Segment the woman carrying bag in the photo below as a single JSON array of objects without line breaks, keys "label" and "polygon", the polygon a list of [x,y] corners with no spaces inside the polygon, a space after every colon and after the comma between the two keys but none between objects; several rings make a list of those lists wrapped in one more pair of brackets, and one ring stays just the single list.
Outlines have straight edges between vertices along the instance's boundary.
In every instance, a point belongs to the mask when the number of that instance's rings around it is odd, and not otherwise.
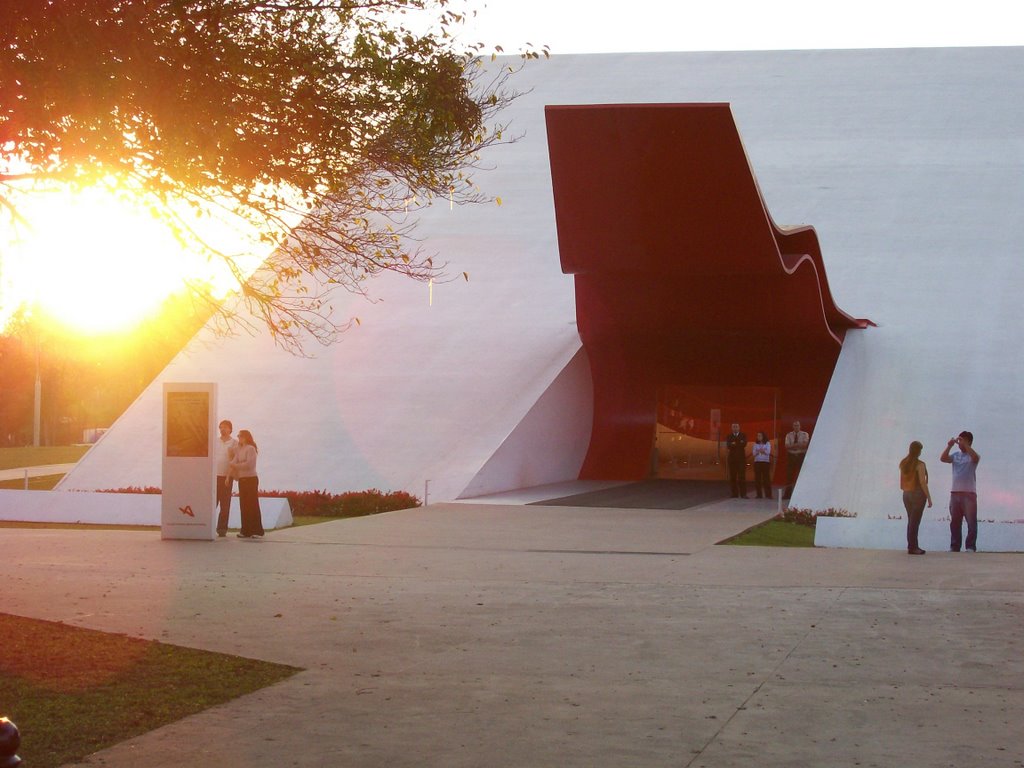
[{"label": "woman carrying bag", "polygon": [[238,482],[241,520],[241,531],[237,534],[239,538],[263,537],[264,533],[258,495],[258,477],[256,471],[258,448],[249,430],[239,430],[238,435],[238,446],[230,463],[231,472]]},{"label": "woman carrying bag", "polygon": [[925,506],[932,507],[932,501],[928,485],[928,475],[926,465],[919,458],[923,447],[921,442],[913,440],[910,444],[907,456],[900,463],[900,485],[903,492],[903,501],[908,516],[907,531],[908,555],[922,555],[926,552],[918,546],[918,533]]}]

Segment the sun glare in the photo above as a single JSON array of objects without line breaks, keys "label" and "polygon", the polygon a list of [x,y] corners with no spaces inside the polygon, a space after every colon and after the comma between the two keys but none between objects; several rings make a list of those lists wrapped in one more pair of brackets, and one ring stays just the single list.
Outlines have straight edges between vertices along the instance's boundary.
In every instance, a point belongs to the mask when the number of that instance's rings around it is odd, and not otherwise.
[{"label": "sun glare", "polygon": [[105,190],[95,189],[74,194],[53,192],[25,196],[19,211],[30,225],[4,237],[0,260],[0,330],[18,307],[35,305],[48,315],[84,334],[98,334],[127,330],[156,310],[164,299],[183,288],[186,280],[207,281],[220,297],[235,286],[226,267],[184,247],[166,224],[141,207],[126,201]]}]

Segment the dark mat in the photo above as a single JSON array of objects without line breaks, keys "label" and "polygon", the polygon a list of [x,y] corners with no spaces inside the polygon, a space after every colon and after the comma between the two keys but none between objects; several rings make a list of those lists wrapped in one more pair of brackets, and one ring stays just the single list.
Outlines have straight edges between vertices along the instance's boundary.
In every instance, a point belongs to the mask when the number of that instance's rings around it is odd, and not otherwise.
[{"label": "dark mat", "polygon": [[721,481],[677,480],[660,479],[637,482],[611,488],[531,503],[531,505],[550,506],[599,507],[633,509],[674,509],[679,510],[729,498],[730,494],[729,483]]}]

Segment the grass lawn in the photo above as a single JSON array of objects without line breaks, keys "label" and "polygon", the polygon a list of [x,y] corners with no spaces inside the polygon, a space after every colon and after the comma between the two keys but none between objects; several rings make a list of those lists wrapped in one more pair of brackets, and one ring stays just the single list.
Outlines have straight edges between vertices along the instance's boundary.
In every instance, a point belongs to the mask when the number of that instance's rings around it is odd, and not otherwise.
[{"label": "grass lawn", "polygon": [[74,463],[81,459],[88,450],[90,446],[47,446],[45,447],[6,447],[0,448],[0,470],[32,466],[38,466],[54,464]]},{"label": "grass lawn", "polygon": [[[28,490],[52,490],[57,483],[65,475],[61,474],[47,475],[28,478]],[[25,490],[25,484],[24,478],[13,480],[0,481],[0,489]]]},{"label": "grass lawn", "polygon": [[771,520],[767,522],[721,543],[725,544],[747,546],[804,547],[814,547],[815,527],[776,520]]},{"label": "grass lawn", "polygon": [[18,754],[31,768],[54,768],[143,733],[288,678],[300,670],[293,667],[181,647],[0,613],[0,711],[19,727],[22,742]]}]

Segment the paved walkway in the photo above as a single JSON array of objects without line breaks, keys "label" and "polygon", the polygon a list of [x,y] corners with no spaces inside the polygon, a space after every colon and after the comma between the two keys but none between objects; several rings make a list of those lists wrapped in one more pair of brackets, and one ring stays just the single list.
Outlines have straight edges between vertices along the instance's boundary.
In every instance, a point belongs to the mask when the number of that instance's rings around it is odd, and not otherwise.
[{"label": "paved walkway", "polygon": [[915,558],[896,551],[785,549],[715,546],[716,542],[772,516],[771,502],[713,503],[681,511],[452,503],[271,533],[264,541],[170,542],[149,532],[0,529],[0,577],[7,612],[297,665],[305,671],[282,683],[113,747],[82,764],[110,768],[212,765],[227,768],[350,766],[354,768],[573,767],[957,766],[1024,766],[1024,640],[1024,562],[1019,555],[933,553]]}]

